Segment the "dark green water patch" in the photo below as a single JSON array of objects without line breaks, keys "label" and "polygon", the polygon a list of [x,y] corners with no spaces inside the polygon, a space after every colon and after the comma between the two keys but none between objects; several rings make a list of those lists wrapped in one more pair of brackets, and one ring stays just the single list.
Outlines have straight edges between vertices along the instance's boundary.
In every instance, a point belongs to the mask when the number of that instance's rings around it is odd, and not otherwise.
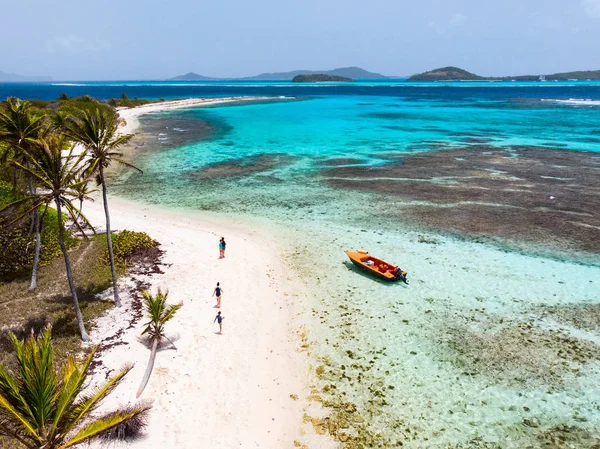
[{"label": "dark green water patch", "polygon": [[259,155],[220,162],[207,165],[195,171],[188,172],[188,176],[195,179],[201,179],[208,180],[246,177],[272,170],[292,163],[297,159],[291,156],[279,154],[261,154]]},{"label": "dark green water patch", "polygon": [[568,147],[568,145],[563,143],[557,142],[544,142],[540,144],[545,147],[553,147],[557,148]]},{"label": "dark green water patch", "polygon": [[493,141],[493,139],[486,138],[480,137],[466,137],[460,140],[464,143],[467,144],[487,144]]},{"label": "dark green water patch", "polygon": [[[362,117],[375,119],[388,120],[396,120],[411,119],[415,119],[417,115],[408,113],[400,112],[374,112],[362,114]],[[420,116],[418,117],[420,120],[424,117]]]},{"label": "dark green water patch", "polygon": [[591,143],[600,143],[600,138],[590,138],[592,137],[587,138],[583,137],[584,138],[581,138],[573,139],[578,142]]},{"label": "dark green water patch", "polygon": [[233,129],[222,120],[213,118],[207,120],[187,110],[183,110],[175,112],[166,113],[148,114],[140,117],[140,131],[130,144],[134,147],[146,146],[153,149],[175,148],[204,141],[221,139]]},{"label": "dark green water patch", "polygon": [[361,165],[365,163],[365,161],[360,159],[354,158],[335,158],[331,159],[326,159],[315,164],[316,165],[324,167],[349,166],[350,165]]}]

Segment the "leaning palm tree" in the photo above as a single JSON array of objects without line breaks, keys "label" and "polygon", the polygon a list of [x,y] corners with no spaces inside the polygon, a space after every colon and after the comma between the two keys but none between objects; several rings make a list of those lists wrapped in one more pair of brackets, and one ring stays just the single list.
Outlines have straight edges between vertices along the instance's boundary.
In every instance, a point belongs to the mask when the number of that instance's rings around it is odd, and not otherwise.
[{"label": "leaning palm tree", "polygon": [[[27,167],[31,164],[31,159],[34,155],[32,142],[43,135],[46,128],[44,123],[43,116],[35,116],[32,111],[30,103],[14,98],[9,98],[3,111],[0,111],[0,141],[6,142],[12,149],[12,159]],[[40,223],[38,209],[32,209],[32,227],[35,231],[35,248],[31,279],[29,290],[33,292],[37,287],[37,275],[41,246]],[[36,186],[31,176],[27,176],[28,184],[28,193],[31,195],[35,194]],[[13,193],[16,193],[17,183],[17,166],[14,166]]]},{"label": "leaning palm tree", "polygon": [[164,340],[168,340],[173,344],[164,333],[164,328],[166,323],[173,318],[174,314],[182,307],[183,303],[168,305],[166,303],[168,295],[168,290],[164,294],[159,287],[156,296],[145,290],[142,293],[146,310],[149,320],[145,325],[142,335],[148,335],[148,340],[151,345],[151,352],[147,368],[137,393],[136,397],[140,396],[148,383],[153,367],[158,347]]},{"label": "leaning palm tree", "polygon": [[8,437],[27,449],[64,449],[103,435],[118,427],[135,420],[144,425],[143,419],[150,407],[144,404],[134,405],[94,419],[90,419],[91,413],[122,380],[130,370],[131,366],[124,367],[113,377],[92,391],[84,391],[87,378],[95,351],[95,347],[82,362],[70,357],[64,362],[59,370],[54,368],[53,351],[51,340],[51,328],[46,328],[37,339],[32,335],[24,341],[20,341],[11,333],[10,338],[15,351],[17,368],[13,373],[0,364],[0,436]]},{"label": "leaning palm tree", "polygon": [[85,236],[81,222],[91,227],[90,223],[77,207],[73,203],[73,198],[77,197],[77,188],[80,183],[79,175],[84,165],[85,151],[75,157],[73,145],[65,156],[62,151],[67,147],[67,143],[62,136],[53,134],[35,143],[37,158],[31,160],[31,166],[27,167],[15,161],[14,163],[37,182],[41,188],[38,192],[12,203],[8,207],[31,200],[32,209],[44,209],[44,213],[53,202],[57,210],[58,222],[58,241],[64,256],[67,277],[82,339],[86,342],[89,338],[85,329],[73,277],[69,255],[64,240],[65,228],[63,214],[63,207],[81,233]]},{"label": "leaning palm tree", "polygon": [[121,306],[117,285],[117,280],[111,235],[110,217],[107,198],[107,191],[105,175],[105,171],[113,162],[141,171],[140,169],[122,159],[122,153],[118,152],[118,148],[128,142],[133,136],[132,134],[118,135],[118,117],[113,114],[109,114],[102,110],[96,108],[89,111],[82,111],[81,116],[67,121],[67,135],[74,141],[83,145],[88,152],[88,175],[97,175],[99,182],[102,186],[102,190],[106,222],[106,234],[113,285],[113,294],[114,302],[117,307]]}]

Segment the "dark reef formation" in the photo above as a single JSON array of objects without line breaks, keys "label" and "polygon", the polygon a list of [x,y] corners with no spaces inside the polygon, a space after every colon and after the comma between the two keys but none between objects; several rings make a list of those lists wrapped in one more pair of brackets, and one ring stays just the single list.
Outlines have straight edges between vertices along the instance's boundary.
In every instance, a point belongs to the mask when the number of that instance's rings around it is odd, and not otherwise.
[{"label": "dark reef formation", "polygon": [[465,235],[474,235],[524,243],[541,243],[552,249],[600,253],[600,154],[596,153],[532,147],[515,147],[508,149],[480,145],[465,148],[397,156],[397,160],[381,167],[335,167],[321,171],[326,183],[333,187],[378,193],[403,202],[403,206],[389,213],[399,220],[411,221],[438,230]]},{"label": "dark reef formation", "polygon": [[255,156],[210,164],[205,166],[198,170],[189,173],[189,175],[195,179],[202,179],[213,180],[245,177],[260,174],[291,163],[295,159],[291,156],[274,154],[261,154]]}]

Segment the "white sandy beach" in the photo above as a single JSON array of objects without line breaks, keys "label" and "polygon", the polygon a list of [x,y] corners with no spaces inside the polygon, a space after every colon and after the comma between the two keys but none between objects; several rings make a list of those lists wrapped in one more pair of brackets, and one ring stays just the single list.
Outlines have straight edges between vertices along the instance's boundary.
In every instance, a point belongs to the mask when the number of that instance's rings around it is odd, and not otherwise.
[{"label": "white sandy beach", "polygon": [[[307,357],[299,352],[300,340],[294,326],[294,308],[287,274],[270,243],[248,229],[203,221],[187,214],[150,208],[117,198],[109,198],[113,230],[126,229],[145,232],[162,244],[164,273],[146,277],[154,291],[159,287],[169,291],[169,303],[183,302],[183,306],[168,327],[168,332],[176,341],[177,350],[166,349],[158,353],[153,373],[141,399],[154,401],[145,437],[126,446],[133,448],[273,448],[292,447],[294,441],[299,439],[304,401],[291,399],[291,395],[302,396],[307,383]],[[102,366],[93,381],[101,381],[112,371],[127,363],[136,364],[125,381],[107,400],[106,409],[132,402],[145,369],[150,350],[138,340],[145,321],[143,317],[132,329],[126,329],[132,312],[130,290],[135,289],[132,279],[121,280],[123,305],[98,320],[90,336],[95,344],[122,342],[101,354]],[[170,108],[194,106],[241,99],[185,100],[120,111],[127,122],[126,132],[134,131],[139,114]],[[99,198],[86,206],[86,216],[101,230],[104,225],[103,201]],[[222,312],[225,318],[222,335],[217,334],[218,326],[213,321],[218,310],[212,293],[217,281],[223,287]],[[228,245],[225,259],[218,259],[218,240],[225,236]],[[110,338],[121,331],[125,331],[116,339]]]},{"label": "white sandy beach", "polygon": [[[291,394],[301,395],[306,379],[305,356],[298,352],[299,340],[293,329],[293,310],[283,284],[283,268],[267,244],[254,235],[222,226],[208,226],[197,220],[175,213],[164,213],[114,198],[110,201],[114,230],[128,229],[146,232],[161,243],[164,251],[164,274],[150,277],[152,288],[168,289],[170,302],[182,301],[184,305],[167,329],[176,339],[177,350],[167,349],[158,353],[153,375],[142,397],[154,401],[146,437],[129,447],[152,448],[252,447],[271,448],[290,447],[298,437],[302,414],[302,402],[290,399]],[[108,407],[133,401],[149,355],[149,350],[138,341],[144,319],[132,329],[127,329],[120,339],[127,344],[116,346],[102,355],[103,368],[97,379],[128,362],[136,365],[125,381],[109,399]],[[131,297],[124,290],[124,307],[112,310],[100,320],[91,335],[93,342],[99,344],[126,326],[130,315]],[[215,298],[210,296],[218,280],[223,288],[222,312],[225,317],[222,336],[217,334],[218,326],[213,321],[217,312]],[[86,211],[93,223],[103,223],[102,202],[97,202]],[[226,237],[228,248],[225,259],[218,259],[218,240],[221,235]]]}]

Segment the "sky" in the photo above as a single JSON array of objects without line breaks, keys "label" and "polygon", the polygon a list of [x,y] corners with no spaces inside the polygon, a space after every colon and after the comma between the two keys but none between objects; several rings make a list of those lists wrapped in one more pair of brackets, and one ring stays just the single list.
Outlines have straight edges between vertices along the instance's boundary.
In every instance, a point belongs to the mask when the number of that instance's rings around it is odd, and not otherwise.
[{"label": "sky", "polygon": [[221,77],[243,77],[261,73],[301,69],[324,70],[354,65],[391,76],[404,76],[452,64],[484,76],[552,73],[566,71],[600,69],[600,0],[243,0],[108,0],[98,1],[72,0],[0,0],[0,71],[27,75],[50,76],[55,80],[93,80],[164,79],[192,71],[206,76]]}]

